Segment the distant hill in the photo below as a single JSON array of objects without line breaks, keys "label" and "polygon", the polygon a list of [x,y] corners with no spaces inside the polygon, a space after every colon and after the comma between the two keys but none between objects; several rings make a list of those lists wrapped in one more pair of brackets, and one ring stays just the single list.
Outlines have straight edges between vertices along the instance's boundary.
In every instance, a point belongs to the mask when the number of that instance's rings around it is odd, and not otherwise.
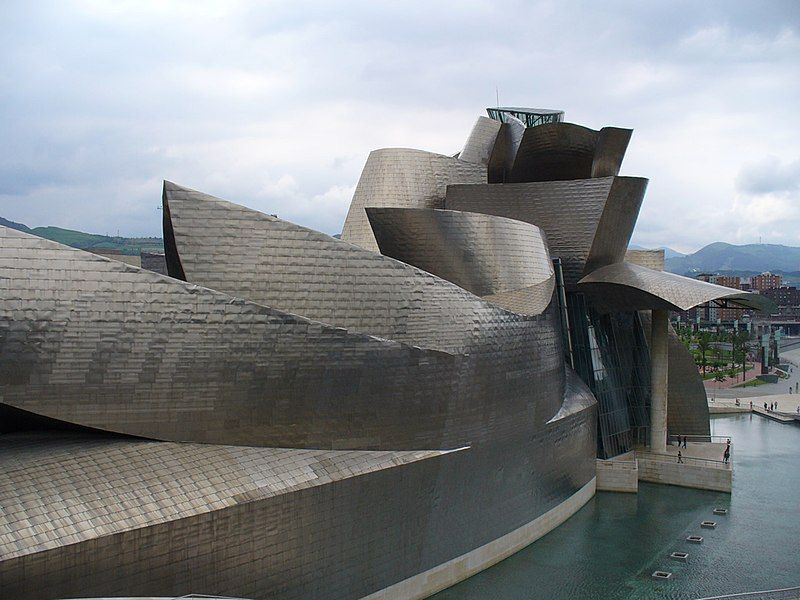
[{"label": "distant hill", "polygon": [[[664,246],[659,247],[654,249],[663,249],[665,254],[665,259],[676,257],[682,257],[686,255],[668,247]],[[639,245],[631,244],[628,248],[635,249],[647,249]]]},{"label": "distant hill", "polygon": [[701,272],[719,273],[723,272],[751,272],[756,274],[766,271],[791,273],[800,272],[800,248],[770,244],[758,244],[736,245],[720,242],[715,242],[704,247],[692,254],[680,257],[667,258],[665,262],[665,270],[679,274],[695,274]]},{"label": "distant hill", "polygon": [[0,225],[28,233],[31,233],[31,229],[27,226],[23,224],[14,222],[0,217]]},{"label": "distant hill", "polygon": [[142,251],[163,253],[163,239],[156,237],[132,238],[94,234],[55,227],[41,227],[31,228],[26,225],[8,220],[0,217],[0,225],[29,233],[76,248],[87,250],[101,250],[105,249],[116,250],[123,254],[130,255],[137,255]]}]

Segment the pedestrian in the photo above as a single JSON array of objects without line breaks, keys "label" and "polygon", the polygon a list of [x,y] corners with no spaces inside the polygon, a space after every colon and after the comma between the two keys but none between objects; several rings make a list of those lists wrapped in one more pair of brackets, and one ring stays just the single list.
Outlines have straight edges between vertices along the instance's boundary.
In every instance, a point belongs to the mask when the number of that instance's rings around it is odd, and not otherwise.
[{"label": "pedestrian", "polygon": [[730,456],[730,446],[727,446],[724,452],[723,457],[723,463],[728,464]]},{"label": "pedestrian", "polygon": [[683,438],[683,447],[686,448],[687,448],[687,436],[684,435]]},{"label": "pedestrian", "polygon": [[749,402],[750,411],[754,410],[753,409],[753,403],[751,399]]},{"label": "pedestrian", "polygon": [[679,450],[677,454],[677,462],[679,463],[683,463],[681,451]]},{"label": "pedestrian", "polygon": [[764,402],[764,410],[767,411],[767,404],[768,403]]}]

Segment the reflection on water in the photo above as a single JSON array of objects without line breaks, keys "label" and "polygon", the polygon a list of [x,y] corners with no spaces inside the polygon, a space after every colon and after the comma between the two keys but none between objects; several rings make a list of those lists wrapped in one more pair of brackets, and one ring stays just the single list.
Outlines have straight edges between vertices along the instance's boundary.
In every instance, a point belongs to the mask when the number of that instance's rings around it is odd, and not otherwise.
[{"label": "reflection on water", "polygon": [[[497,565],[437,595],[436,599],[610,598],[614,599],[689,598],[800,585],[800,428],[748,415],[712,417],[712,434],[732,436],[734,443],[733,495],[668,486],[640,483],[639,495],[601,492],[563,525],[535,543]],[[657,581],[649,576],[657,569],[674,572],[673,580]],[[673,551],[689,552],[688,563],[674,562],[667,557]],[[690,534],[701,534],[706,540],[699,546],[684,541]],[[700,529],[701,520],[717,520],[717,529]],[[727,516],[712,515],[715,507],[730,508]]]}]

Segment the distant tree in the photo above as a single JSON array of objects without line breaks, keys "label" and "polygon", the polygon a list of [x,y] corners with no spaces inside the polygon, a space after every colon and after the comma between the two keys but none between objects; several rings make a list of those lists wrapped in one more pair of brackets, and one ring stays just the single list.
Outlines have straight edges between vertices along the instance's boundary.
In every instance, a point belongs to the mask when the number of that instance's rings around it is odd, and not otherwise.
[{"label": "distant tree", "polygon": [[751,350],[750,339],[750,334],[746,331],[741,331],[734,334],[735,344],[734,361],[738,358],[741,365],[742,375],[743,382],[746,375],[746,363],[748,354]]},{"label": "distant tree", "polygon": [[701,364],[703,375],[707,374],[706,373],[706,364],[707,366],[706,354],[710,347],[710,334],[707,332],[699,332],[697,340],[697,346],[700,353],[701,360]]}]

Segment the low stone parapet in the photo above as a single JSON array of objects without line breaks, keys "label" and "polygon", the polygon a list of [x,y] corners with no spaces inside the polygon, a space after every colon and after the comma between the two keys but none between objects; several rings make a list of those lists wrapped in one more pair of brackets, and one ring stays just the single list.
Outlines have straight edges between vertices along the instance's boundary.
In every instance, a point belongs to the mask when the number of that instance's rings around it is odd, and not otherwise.
[{"label": "low stone parapet", "polygon": [[718,464],[714,461],[704,461],[688,457],[684,458],[682,463],[678,463],[673,457],[665,455],[655,455],[637,452],[638,472],[638,479],[642,481],[717,491],[730,493],[732,489],[732,470],[729,465]]},{"label": "low stone parapet", "polygon": [[638,481],[639,479],[637,461],[632,458],[627,458],[615,457],[617,458],[606,460],[599,459],[596,461],[597,487],[597,491],[602,491],[625,492],[634,493],[638,492]]}]

